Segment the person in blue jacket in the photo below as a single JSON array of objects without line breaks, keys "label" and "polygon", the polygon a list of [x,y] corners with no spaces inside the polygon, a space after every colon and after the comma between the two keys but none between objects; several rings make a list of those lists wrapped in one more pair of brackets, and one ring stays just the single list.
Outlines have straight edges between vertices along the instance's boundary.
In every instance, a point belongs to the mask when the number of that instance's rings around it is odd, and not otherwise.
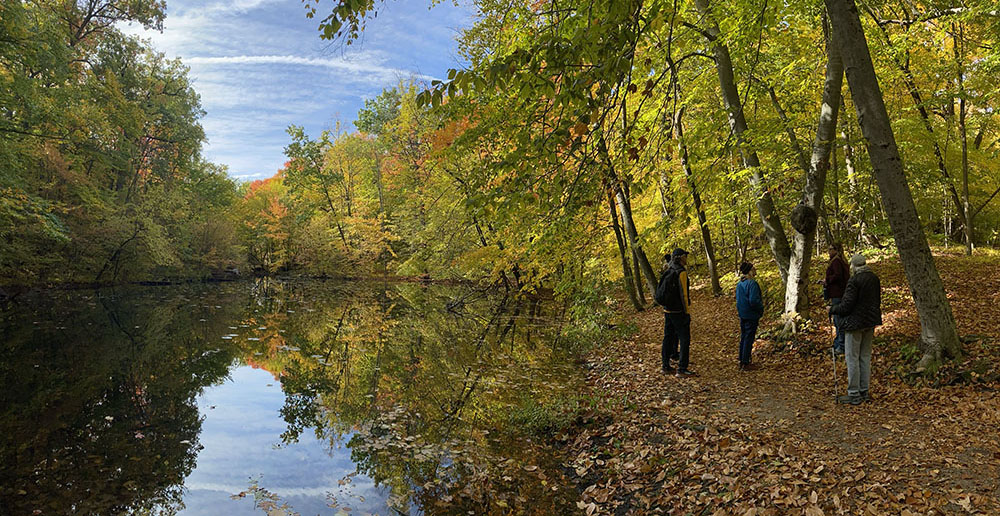
[{"label": "person in blue jacket", "polygon": [[759,322],[764,312],[762,293],[759,284],[755,279],[756,271],[752,263],[744,262],[740,266],[741,277],[736,288],[736,300],[737,310],[740,320],[739,369],[744,370],[753,369],[752,362],[752,347],[755,340]]}]

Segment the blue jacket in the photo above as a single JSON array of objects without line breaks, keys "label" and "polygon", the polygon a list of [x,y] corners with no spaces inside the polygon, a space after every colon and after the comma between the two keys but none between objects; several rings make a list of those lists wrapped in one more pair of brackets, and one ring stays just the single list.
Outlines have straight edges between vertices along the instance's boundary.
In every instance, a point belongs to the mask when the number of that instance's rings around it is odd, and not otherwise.
[{"label": "blue jacket", "polygon": [[756,280],[748,278],[742,278],[737,285],[736,290],[736,301],[738,314],[741,319],[759,319],[763,316],[764,308],[761,290],[759,285]]}]

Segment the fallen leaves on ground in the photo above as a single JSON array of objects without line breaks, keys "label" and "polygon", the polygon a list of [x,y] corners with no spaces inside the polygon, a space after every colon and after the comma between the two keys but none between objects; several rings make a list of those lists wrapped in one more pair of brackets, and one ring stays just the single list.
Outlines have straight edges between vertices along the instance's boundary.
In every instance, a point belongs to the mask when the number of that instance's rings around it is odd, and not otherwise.
[{"label": "fallen leaves on ground", "polygon": [[[887,325],[878,331],[873,360],[872,401],[859,406],[835,405],[833,396],[846,392],[846,374],[841,357],[834,378],[829,324],[821,323],[791,342],[758,340],[753,354],[758,371],[742,372],[737,369],[738,325],[730,295],[712,299],[706,288],[695,290],[692,326],[692,367],[700,376],[682,379],[660,373],[659,348],[662,335],[662,313],[655,308],[633,316],[639,331],[631,337],[597,349],[589,356],[589,384],[608,416],[572,432],[566,449],[564,466],[578,484],[581,495],[577,507],[587,514],[737,514],[742,515],[921,514],[996,514],[1000,509],[1000,400],[997,389],[999,305],[993,297],[1000,289],[1000,266],[959,258],[938,257],[961,334],[968,335],[965,360],[945,367],[935,378],[915,380],[906,374],[915,358],[903,350],[919,336],[919,324],[898,263],[874,263],[886,289]],[[815,300],[814,313],[824,308]]]}]

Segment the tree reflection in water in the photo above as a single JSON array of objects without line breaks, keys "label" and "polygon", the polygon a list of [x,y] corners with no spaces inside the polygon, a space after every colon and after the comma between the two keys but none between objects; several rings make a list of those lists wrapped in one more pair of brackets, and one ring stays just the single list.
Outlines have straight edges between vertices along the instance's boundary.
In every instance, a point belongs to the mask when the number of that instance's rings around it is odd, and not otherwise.
[{"label": "tree reflection in water", "polygon": [[[558,339],[559,327],[536,299],[519,301],[466,287],[264,280],[248,283],[34,294],[3,311],[2,412],[0,416],[0,505],[13,514],[136,514],[172,514],[183,507],[183,483],[196,464],[202,420],[195,402],[202,390],[226,379],[231,366],[246,364],[266,370],[279,379],[286,398],[280,413],[287,426],[277,439],[289,446],[309,431],[332,448],[347,446],[357,471],[334,471],[345,485],[361,473],[389,489],[388,507],[398,512],[487,512],[530,502],[538,513],[571,512],[576,497],[564,487],[560,466],[545,459],[537,430],[522,429],[524,410],[570,397],[579,385],[572,352]],[[349,506],[353,500],[331,487],[332,506]],[[247,487],[280,498],[255,483]],[[268,472],[246,471],[244,479]]]},{"label": "tree reflection in water", "polygon": [[12,514],[173,514],[180,506],[183,481],[195,465],[201,422],[194,399],[203,388],[224,379],[235,355],[235,349],[217,347],[219,328],[240,309],[225,296],[212,295],[212,306],[231,306],[226,310],[212,310],[212,323],[190,305],[200,297],[137,297],[129,290],[122,292],[73,291],[31,298],[3,311],[2,371],[0,429],[0,462],[0,505]]},{"label": "tree reflection in water", "polygon": [[559,492],[562,474],[555,463],[534,469],[545,458],[537,456],[529,435],[511,426],[526,401],[537,406],[572,396],[579,386],[572,351],[559,343],[559,328],[536,300],[515,301],[507,297],[446,287],[430,287],[408,284],[391,289],[357,289],[317,309],[323,314],[298,321],[303,325],[289,331],[285,347],[298,350],[293,361],[283,356],[282,381],[287,397],[282,414],[289,426],[282,438],[291,443],[308,428],[335,447],[346,443],[359,472],[392,489],[391,505],[403,513],[412,505],[433,512],[459,512],[522,505],[530,499],[540,513],[570,510],[571,493]]}]

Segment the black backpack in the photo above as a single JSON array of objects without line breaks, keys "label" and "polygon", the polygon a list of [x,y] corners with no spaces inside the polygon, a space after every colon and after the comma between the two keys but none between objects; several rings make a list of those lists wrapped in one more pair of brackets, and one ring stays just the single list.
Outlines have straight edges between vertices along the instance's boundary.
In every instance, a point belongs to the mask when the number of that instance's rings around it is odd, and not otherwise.
[{"label": "black backpack", "polygon": [[654,294],[654,299],[656,303],[664,307],[671,305],[677,305],[679,300],[680,287],[679,282],[679,269],[669,267],[661,276]]}]

